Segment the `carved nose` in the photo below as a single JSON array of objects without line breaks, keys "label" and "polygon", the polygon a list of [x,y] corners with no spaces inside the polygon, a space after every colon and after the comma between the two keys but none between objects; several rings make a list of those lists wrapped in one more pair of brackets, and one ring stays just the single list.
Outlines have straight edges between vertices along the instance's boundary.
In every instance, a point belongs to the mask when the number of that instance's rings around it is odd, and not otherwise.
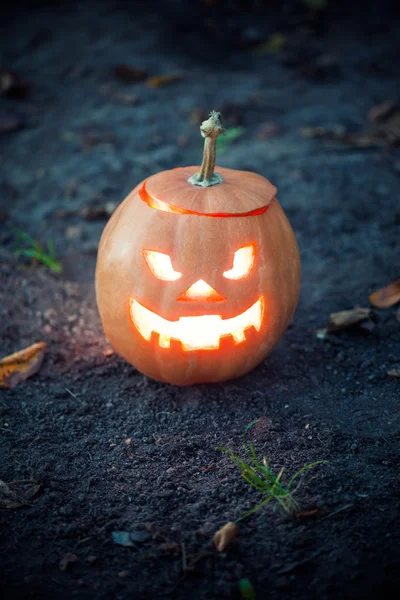
[{"label": "carved nose", "polygon": [[182,294],[176,299],[179,301],[200,301],[217,302],[226,301],[225,297],[215,290],[208,284],[204,280],[200,279],[193,284]]}]

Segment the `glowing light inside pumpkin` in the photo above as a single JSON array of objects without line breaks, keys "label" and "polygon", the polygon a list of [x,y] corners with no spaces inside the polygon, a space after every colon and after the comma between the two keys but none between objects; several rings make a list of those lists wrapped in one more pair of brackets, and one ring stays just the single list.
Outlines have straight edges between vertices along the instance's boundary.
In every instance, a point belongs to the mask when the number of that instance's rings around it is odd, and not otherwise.
[{"label": "glowing light inside pumpkin", "polygon": [[161,280],[166,281],[175,281],[181,277],[182,273],[175,271],[173,267],[171,262],[171,258],[166,254],[155,251],[149,250],[143,250],[144,257],[150,269],[155,277]]},{"label": "glowing light inside pumpkin", "polygon": [[264,298],[262,295],[252,306],[242,313],[232,318],[222,319],[221,315],[209,315],[182,317],[176,321],[170,321],[149,310],[132,297],[130,301],[130,312],[132,320],[136,328],[143,338],[150,341],[153,332],[159,335],[159,346],[163,348],[169,348],[171,339],[179,341],[184,351],[207,350],[219,349],[221,337],[232,336],[235,345],[244,342],[246,338],[245,331],[253,326],[259,332],[262,323],[264,311]]},{"label": "glowing light inside pumpkin", "polygon": [[178,297],[178,301],[200,301],[215,302],[226,301],[225,297],[211,287],[208,283],[201,279],[200,279],[188,288],[182,295]]},{"label": "glowing light inside pumpkin", "polygon": [[250,244],[241,248],[234,253],[234,258],[233,265],[232,269],[228,270],[223,273],[224,277],[230,279],[235,280],[243,278],[248,275],[254,264],[255,256],[255,244]]}]

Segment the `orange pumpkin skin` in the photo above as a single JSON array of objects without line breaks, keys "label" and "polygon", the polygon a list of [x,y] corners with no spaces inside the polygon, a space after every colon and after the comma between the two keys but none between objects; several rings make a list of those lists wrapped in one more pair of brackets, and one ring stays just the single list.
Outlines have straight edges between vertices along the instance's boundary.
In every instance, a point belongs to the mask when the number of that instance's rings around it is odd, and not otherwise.
[{"label": "orange pumpkin skin", "polygon": [[[206,188],[196,188],[186,181],[199,167],[187,167],[159,173],[139,184],[121,204],[109,220],[100,241],[96,272],[96,297],[105,334],[117,353],[144,374],[154,379],[178,385],[221,381],[241,376],[252,369],[270,353],[291,321],[298,300],[300,284],[300,263],[298,247],[291,227],[275,196],[276,188],[266,179],[253,173],[218,168],[224,183]],[[232,267],[235,251],[250,244],[254,249],[254,262],[248,274],[238,279],[227,279],[225,275]],[[151,271],[145,257],[145,250],[163,253],[169,258],[177,278],[167,281],[158,279]],[[249,324],[237,334],[241,338],[235,340],[230,333],[230,323],[237,325],[239,316],[253,306],[261,313],[259,327]],[[218,300],[201,296],[193,299],[184,295],[200,279],[218,294]],[[207,350],[195,339],[196,335],[208,345]],[[141,326],[137,319],[147,320],[148,310],[152,316]],[[188,339],[195,343],[188,349]]]}]

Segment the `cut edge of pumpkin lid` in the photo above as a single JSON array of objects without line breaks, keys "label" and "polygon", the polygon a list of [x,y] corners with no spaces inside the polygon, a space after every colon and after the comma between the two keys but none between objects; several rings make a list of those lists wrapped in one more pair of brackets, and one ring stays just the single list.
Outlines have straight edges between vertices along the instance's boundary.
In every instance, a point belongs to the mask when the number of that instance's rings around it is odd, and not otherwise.
[{"label": "cut edge of pumpkin lid", "polygon": [[253,172],[241,171],[219,167],[214,170],[223,177],[223,183],[207,188],[195,187],[187,181],[200,168],[196,166],[190,166],[164,171],[154,175],[145,180],[138,191],[139,197],[152,208],[165,212],[177,214],[189,214],[201,216],[228,217],[241,216],[245,217],[258,215],[264,213],[276,195],[277,188],[264,177]]}]

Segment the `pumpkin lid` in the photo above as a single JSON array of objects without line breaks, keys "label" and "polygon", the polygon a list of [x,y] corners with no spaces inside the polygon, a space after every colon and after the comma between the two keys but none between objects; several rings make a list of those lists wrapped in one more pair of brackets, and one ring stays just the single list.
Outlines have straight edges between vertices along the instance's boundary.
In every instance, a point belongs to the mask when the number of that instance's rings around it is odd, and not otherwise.
[{"label": "pumpkin lid", "polygon": [[199,170],[195,165],[161,172],[152,176],[144,182],[138,193],[141,199],[153,208],[164,211],[181,214],[192,214],[222,217],[227,216],[248,216],[258,214],[264,211],[276,195],[277,188],[263,176],[250,172],[217,167],[219,173],[222,177],[222,183],[208,187],[195,187],[187,180]]}]

